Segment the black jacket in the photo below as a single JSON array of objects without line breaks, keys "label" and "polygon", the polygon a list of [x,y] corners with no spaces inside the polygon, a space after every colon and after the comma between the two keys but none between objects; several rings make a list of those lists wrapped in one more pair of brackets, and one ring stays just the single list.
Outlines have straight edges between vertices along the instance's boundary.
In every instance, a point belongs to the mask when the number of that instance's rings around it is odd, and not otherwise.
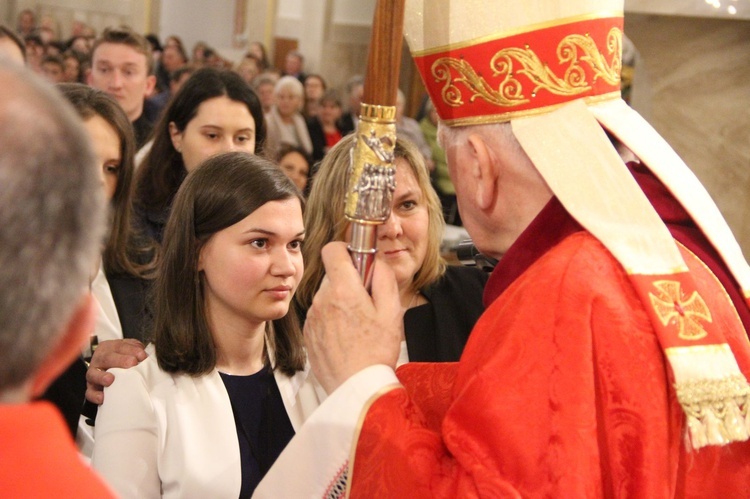
[{"label": "black jacket", "polygon": [[[422,290],[422,294],[430,301],[434,330],[417,327],[409,327],[405,332],[408,353],[410,362],[451,362],[458,361],[475,323],[484,310],[482,299],[484,287],[489,275],[480,269],[460,266],[449,266],[440,280]],[[405,323],[409,320],[405,316]]]},{"label": "black jacket", "polygon": [[[128,275],[106,275],[109,284],[125,338],[135,338],[146,343],[152,316],[148,305],[149,281]],[[97,407],[92,404],[87,404],[87,410],[83,410],[85,398],[86,382],[85,376],[87,367],[83,359],[79,357],[72,363],[70,367],[53,382],[41,398],[55,404],[63,415],[74,439],[77,431],[79,416],[83,412],[89,417],[95,417]]]}]

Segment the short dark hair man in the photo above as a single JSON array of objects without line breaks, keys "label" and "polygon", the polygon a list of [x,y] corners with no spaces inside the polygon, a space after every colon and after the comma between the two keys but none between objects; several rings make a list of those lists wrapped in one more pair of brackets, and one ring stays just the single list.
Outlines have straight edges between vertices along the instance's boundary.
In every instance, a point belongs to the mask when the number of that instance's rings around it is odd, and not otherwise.
[{"label": "short dark hair man", "polygon": [[107,28],[95,42],[91,52],[91,68],[88,78],[88,84],[113,96],[118,102],[134,126],[137,148],[143,146],[147,140],[153,125],[144,114],[144,101],[152,92],[156,84],[154,73],[154,63],[150,44],[144,37],[127,26],[116,28]]}]

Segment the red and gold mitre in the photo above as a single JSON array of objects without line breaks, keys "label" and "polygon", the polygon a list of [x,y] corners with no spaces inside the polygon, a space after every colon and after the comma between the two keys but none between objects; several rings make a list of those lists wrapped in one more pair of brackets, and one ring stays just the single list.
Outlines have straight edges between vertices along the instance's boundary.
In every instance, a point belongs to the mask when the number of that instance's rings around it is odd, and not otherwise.
[{"label": "red and gold mitre", "polygon": [[[726,222],[701,183],[659,134],[620,98],[623,0],[407,0],[404,32],[422,79],[444,125],[457,126],[509,123],[517,140],[564,208],[611,252],[624,268],[649,317],[674,375],[677,396],[686,416],[690,444],[694,448],[745,440],[750,436],[750,388],[724,335],[744,330],[738,318],[730,323],[716,321],[676,242],[628,170],[603,129],[613,135],[642,161],[679,201],[723,259],[750,304],[750,267]],[[727,295],[721,309],[733,306]]]},{"label": "red and gold mitre", "polygon": [[420,2],[425,22],[415,16],[406,22],[405,32],[413,57],[440,118],[448,125],[462,125],[508,121],[515,117],[544,113],[572,100],[583,99],[588,102],[619,98],[620,87],[623,17],[621,2],[571,2],[564,7],[550,8],[552,2],[486,2],[469,0],[460,2]]}]

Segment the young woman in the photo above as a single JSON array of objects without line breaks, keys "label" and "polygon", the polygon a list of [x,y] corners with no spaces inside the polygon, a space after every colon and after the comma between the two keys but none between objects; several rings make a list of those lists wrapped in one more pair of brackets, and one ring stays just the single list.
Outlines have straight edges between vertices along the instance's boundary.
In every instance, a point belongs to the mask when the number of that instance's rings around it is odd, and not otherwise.
[{"label": "young woman", "polygon": [[[387,222],[378,228],[377,245],[377,259],[391,266],[396,274],[402,306],[406,312],[404,318],[405,339],[399,364],[408,361],[457,361],[476,321],[483,311],[482,295],[487,276],[482,270],[456,266],[447,266],[439,251],[444,227],[441,208],[437,196],[430,183],[429,175],[422,156],[412,143],[398,138],[395,149],[396,187],[393,198],[391,215]],[[333,147],[321,163],[313,179],[305,216],[305,226],[310,229],[303,251],[307,268],[295,300],[302,317],[310,306],[324,274],[320,253],[323,246],[330,241],[345,239],[348,228],[344,215],[344,207],[350,161],[350,151],[357,138],[350,134]]]},{"label": "young woman", "polygon": [[282,144],[289,144],[301,148],[308,154],[312,154],[312,144],[305,120],[301,113],[304,96],[303,85],[294,76],[284,76],[279,79],[274,88],[274,103],[270,112],[265,115],[266,123],[268,128],[267,132],[266,153],[270,158],[275,157]]},{"label": "young woman", "polygon": [[[62,84],[57,87],[79,114],[90,137],[102,180],[102,186],[110,203],[110,231],[104,244],[101,263],[92,275],[91,289],[98,307],[96,327],[93,334],[98,342],[126,338],[130,341],[139,341],[144,338],[150,315],[147,300],[149,284],[154,272],[154,248],[147,245],[134,229],[131,222],[131,196],[134,167],[133,162],[135,141],[130,121],[115,100],[105,93],[82,84]],[[92,428],[84,423],[78,425],[86,387],[85,366],[82,360],[69,369],[48,392],[51,399],[57,402],[77,439],[82,452],[90,457],[92,449]]]},{"label": "young woman", "polygon": [[281,169],[303,194],[307,193],[308,182],[310,177],[311,159],[301,148],[286,144],[281,147],[275,159],[276,162]]},{"label": "young woman", "polygon": [[161,119],[154,128],[154,140],[151,150],[140,165],[136,188],[135,206],[139,221],[149,235],[159,242],[174,197],[185,176],[209,156],[222,152],[238,150],[259,154],[265,137],[263,116],[258,98],[252,89],[235,72],[204,68],[195,72],[182,86],[165,110]]},{"label": "young woman", "polygon": [[246,153],[232,152],[212,157],[189,175],[178,192],[167,224],[155,291],[155,351],[137,367],[115,371],[115,381],[107,390],[96,421],[96,438],[93,465],[122,497],[248,497],[304,419],[318,405],[319,397],[306,368],[301,334],[295,315],[286,313],[303,272],[301,246],[304,235],[301,194],[274,164]]}]

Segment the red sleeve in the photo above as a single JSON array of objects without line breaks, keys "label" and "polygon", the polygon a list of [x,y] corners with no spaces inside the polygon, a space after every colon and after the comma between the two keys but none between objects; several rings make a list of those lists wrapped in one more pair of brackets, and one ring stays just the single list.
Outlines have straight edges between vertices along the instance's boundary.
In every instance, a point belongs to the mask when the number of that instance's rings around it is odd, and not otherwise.
[{"label": "red sleeve", "polygon": [[673,495],[678,462],[681,426],[667,377],[663,356],[648,320],[624,273],[604,249],[587,234],[572,236],[533,265],[488,309],[473,331],[458,368],[441,425],[431,421],[440,410],[421,411],[416,397],[410,398],[406,389],[395,390],[375,400],[366,416],[357,445],[352,476],[352,497],[575,497],[626,496],[663,497]]}]

